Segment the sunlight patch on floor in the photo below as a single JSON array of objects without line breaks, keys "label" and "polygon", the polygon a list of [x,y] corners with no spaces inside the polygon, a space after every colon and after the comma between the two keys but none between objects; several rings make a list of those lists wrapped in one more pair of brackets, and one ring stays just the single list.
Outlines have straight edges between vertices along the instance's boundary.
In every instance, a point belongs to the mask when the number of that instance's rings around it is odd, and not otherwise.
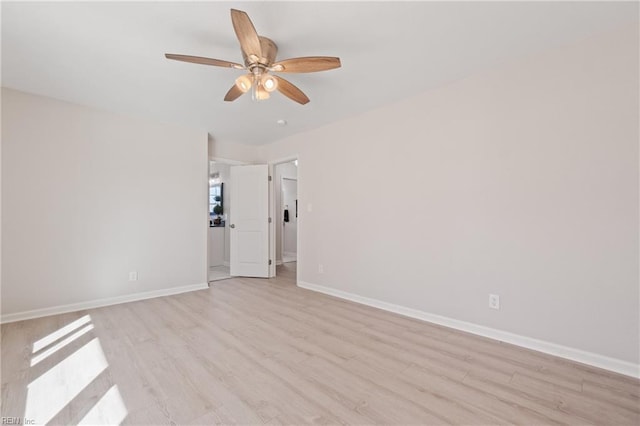
[{"label": "sunlight patch on floor", "polygon": [[78,424],[81,425],[110,425],[119,424],[124,420],[128,413],[118,389],[117,385],[113,385],[93,407]]},{"label": "sunlight patch on floor", "polygon": [[[87,388],[109,366],[98,337],[94,338],[43,373],[28,385],[24,418],[35,424],[47,424]],[[31,367],[35,366],[94,329],[90,316],[86,315],[33,343]],[[79,424],[106,425],[120,424],[126,417],[128,413],[117,385],[112,385],[95,404],[91,401],[92,405]]]},{"label": "sunlight patch on floor", "polygon": [[32,353],[35,353],[59,339],[70,333],[91,321],[90,315],[86,315],[74,321],[66,326],[61,328],[39,340],[34,343]]},{"label": "sunlight patch on floor", "polygon": [[56,365],[29,384],[27,394],[25,417],[34,420],[39,424],[48,422],[75,397],[94,379],[104,370],[108,367],[98,339],[95,338]]},{"label": "sunlight patch on floor", "polygon": [[34,356],[31,360],[31,365],[32,367],[67,345],[78,338],[90,331],[94,328],[92,324],[89,324],[75,333],[66,338],[42,352]]}]

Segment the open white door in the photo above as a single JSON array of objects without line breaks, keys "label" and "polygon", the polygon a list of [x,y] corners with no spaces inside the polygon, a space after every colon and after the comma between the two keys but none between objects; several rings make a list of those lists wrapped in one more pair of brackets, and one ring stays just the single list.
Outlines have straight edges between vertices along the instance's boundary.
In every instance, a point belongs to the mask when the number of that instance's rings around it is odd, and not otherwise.
[{"label": "open white door", "polygon": [[268,169],[268,165],[231,166],[230,193],[230,198],[232,205],[230,220],[230,276],[269,277],[269,236]]}]

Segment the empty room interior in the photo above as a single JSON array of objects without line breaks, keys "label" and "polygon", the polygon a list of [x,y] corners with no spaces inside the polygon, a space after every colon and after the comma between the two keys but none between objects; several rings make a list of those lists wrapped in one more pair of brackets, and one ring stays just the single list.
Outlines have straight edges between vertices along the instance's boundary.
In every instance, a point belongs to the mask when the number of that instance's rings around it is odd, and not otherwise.
[{"label": "empty room interior", "polygon": [[565,2],[383,2],[5,2],[1,3],[1,150],[0,420],[2,424],[171,425],[445,425],[640,425],[640,66],[640,2]]}]

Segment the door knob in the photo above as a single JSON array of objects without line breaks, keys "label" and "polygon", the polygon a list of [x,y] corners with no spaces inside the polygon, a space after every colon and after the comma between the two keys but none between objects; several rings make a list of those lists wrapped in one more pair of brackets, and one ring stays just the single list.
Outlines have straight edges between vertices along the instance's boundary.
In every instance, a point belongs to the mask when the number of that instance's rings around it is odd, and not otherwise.
[{"label": "door knob", "polygon": [[235,225],[234,224],[230,224],[230,228],[235,228]]}]

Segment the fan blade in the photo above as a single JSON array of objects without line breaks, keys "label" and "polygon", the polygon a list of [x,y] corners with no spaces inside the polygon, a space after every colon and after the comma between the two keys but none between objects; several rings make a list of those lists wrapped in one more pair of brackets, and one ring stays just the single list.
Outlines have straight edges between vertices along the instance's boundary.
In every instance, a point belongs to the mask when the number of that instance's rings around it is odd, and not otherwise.
[{"label": "fan blade", "polygon": [[244,69],[244,66],[239,64],[227,61],[209,58],[194,56],[175,54],[168,54],[168,53],[164,55],[168,59],[187,62],[208,65],[240,69]]},{"label": "fan blade", "polygon": [[303,105],[310,102],[309,98],[298,88],[294,85],[288,81],[280,77],[273,75],[273,76],[278,82],[278,90],[283,94],[289,98]]},{"label": "fan blade", "polygon": [[224,98],[224,101],[228,101],[229,102],[233,101],[245,93],[244,92],[238,88],[236,84],[234,84],[227,93]]},{"label": "fan blade", "polygon": [[277,72],[292,73],[306,73],[322,71],[338,68],[341,66],[340,58],[334,57],[321,57],[307,57],[293,58],[280,61],[274,64],[270,68]]},{"label": "fan blade", "polygon": [[262,57],[261,44],[257,33],[250,19],[246,13],[242,11],[234,9],[231,9],[231,17],[234,29],[242,49],[247,57],[254,55],[259,58]]}]

